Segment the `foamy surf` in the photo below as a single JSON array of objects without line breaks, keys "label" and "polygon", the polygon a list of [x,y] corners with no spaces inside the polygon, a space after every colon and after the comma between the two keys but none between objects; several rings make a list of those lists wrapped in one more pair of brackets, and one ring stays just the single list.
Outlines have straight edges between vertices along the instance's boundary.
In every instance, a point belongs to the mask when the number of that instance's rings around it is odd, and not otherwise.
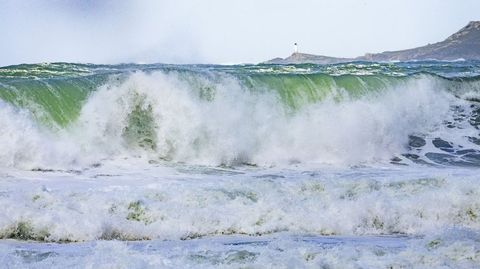
[{"label": "foamy surf", "polygon": [[480,107],[476,99],[480,88],[477,63],[461,62],[448,64],[426,63],[371,64],[363,63],[326,66],[201,66],[133,65],[107,66],[64,64],[27,65],[0,68],[0,164],[2,168],[0,178],[0,228],[2,259],[10,267],[159,267],[173,268],[182,265],[193,267],[313,267],[444,267],[468,268],[478,263],[480,218],[478,167],[480,163]]},{"label": "foamy surf", "polygon": [[338,266],[342,267],[367,266],[428,267],[444,265],[468,269],[478,263],[478,237],[480,206],[477,197],[480,192],[476,169],[401,168],[363,168],[343,169],[300,167],[284,169],[270,169],[248,168],[238,169],[197,166],[141,166],[139,161],[128,165],[94,168],[84,171],[3,172],[1,203],[4,209],[0,216],[2,237],[21,241],[6,240],[1,243],[3,261],[11,267],[58,268],[68,266],[79,267],[159,267],[172,268],[180,265],[205,268],[250,266],[255,267],[286,266],[291,263],[296,267]]},{"label": "foamy surf", "polygon": [[[371,268],[437,268],[441,267],[472,268],[478,264],[478,235],[470,231],[454,230],[436,236],[421,238],[397,237],[322,237],[281,235],[258,238],[247,238],[240,236],[226,238],[222,237],[209,238],[186,241],[159,241],[137,242],[105,241],[65,245],[51,244],[46,246],[38,244],[20,244],[13,242],[6,242],[0,246],[3,263],[11,268],[24,268],[32,265],[51,268],[83,268],[87,267],[104,268],[118,267],[139,268],[236,268],[240,267],[259,268],[271,267],[280,268],[316,268],[321,267],[344,268],[356,268],[360,267]],[[10,251],[15,248],[15,252]]]}]

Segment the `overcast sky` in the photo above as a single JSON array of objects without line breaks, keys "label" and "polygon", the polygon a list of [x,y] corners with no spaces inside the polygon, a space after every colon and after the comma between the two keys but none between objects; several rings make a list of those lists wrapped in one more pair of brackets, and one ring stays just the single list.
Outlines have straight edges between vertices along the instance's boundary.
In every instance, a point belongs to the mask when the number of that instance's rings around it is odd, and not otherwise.
[{"label": "overcast sky", "polygon": [[0,65],[57,61],[103,63],[135,62],[198,63],[254,63],[276,57],[285,57],[292,53],[294,42],[298,42],[300,52],[342,57],[360,56],[366,53],[409,48],[443,40],[472,20],[480,20],[480,0],[472,0],[291,0],[161,0],[155,1],[127,0],[0,0]]}]

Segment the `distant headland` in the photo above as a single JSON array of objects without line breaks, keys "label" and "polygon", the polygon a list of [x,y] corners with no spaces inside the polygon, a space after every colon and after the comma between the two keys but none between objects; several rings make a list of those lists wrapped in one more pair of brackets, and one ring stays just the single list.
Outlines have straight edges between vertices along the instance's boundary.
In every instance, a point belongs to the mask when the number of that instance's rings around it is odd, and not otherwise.
[{"label": "distant headland", "polygon": [[443,41],[425,46],[409,49],[397,51],[387,51],[380,53],[368,53],[363,56],[352,58],[340,58],[317,55],[294,52],[292,55],[286,58],[275,58],[265,62],[265,64],[299,64],[303,63],[326,64],[331,64],[355,61],[367,61],[382,62],[405,61],[432,60],[444,61],[467,60],[480,60],[480,21],[473,21]]}]

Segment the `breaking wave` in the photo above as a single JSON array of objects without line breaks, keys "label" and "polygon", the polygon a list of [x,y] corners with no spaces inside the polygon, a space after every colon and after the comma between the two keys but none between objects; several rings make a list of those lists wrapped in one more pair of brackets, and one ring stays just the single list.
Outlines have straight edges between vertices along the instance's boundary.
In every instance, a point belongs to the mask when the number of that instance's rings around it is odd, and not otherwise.
[{"label": "breaking wave", "polygon": [[479,140],[480,107],[477,103],[480,85],[478,77],[449,79],[432,74],[420,73],[397,76],[390,74],[375,74],[371,75],[286,72],[282,73],[211,70],[207,68],[191,71],[172,67],[159,70],[130,70],[119,72],[79,71],[73,76],[63,68],[63,73],[38,73],[32,78],[19,71],[3,72],[0,82],[0,125],[4,131],[0,134],[1,143],[0,166],[32,169],[41,167],[54,168],[82,167],[110,159],[141,156],[148,160],[213,165],[237,165],[244,164],[264,166],[297,163],[319,163],[337,165],[353,165],[378,163],[477,166],[480,162]]}]

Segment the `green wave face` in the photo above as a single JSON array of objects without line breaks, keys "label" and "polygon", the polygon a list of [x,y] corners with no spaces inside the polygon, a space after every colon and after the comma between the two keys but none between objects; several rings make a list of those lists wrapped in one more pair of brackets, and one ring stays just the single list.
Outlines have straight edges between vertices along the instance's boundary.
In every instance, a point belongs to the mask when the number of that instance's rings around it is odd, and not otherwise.
[{"label": "green wave face", "polygon": [[4,67],[0,68],[0,98],[4,101],[12,104],[17,107],[29,110],[38,121],[51,127],[63,127],[75,120],[78,116],[84,102],[90,93],[94,91],[108,80],[108,78],[119,71],[101,65],[97,66],[89,65],[61,63],[55,64],[45,64],[23,65]]},{"label": "green wave face", "polygon": [[[215,89],[226,79],[234,79],[242,86],[245,91],[256,93],[274,93],[282,100],[283,104],[295,110],[307,104],[315,103],[327,98],[332,98],[339,101],[345,98],[356,98],[394,87],[398,84],[403,82],[408,78],[385,75],[343,75],[335,76],[327,74],[269,73],[256,73],[248,72],[231,74],[222,70],[216,71],[174,69],[168,68],[160,68],[159,72],[174,73],[180,77],[191,86],[191,91],[197,92],[202,98],[212,101],[215,96]],[[5,101],[18,107],[27,109],[33,113],[34,117],[44,124],[53,124],[61,127],[75,121],[87,97],[99,87],[108,83],[116,83],[127,78],[132,70],[111,70],[105,74],[95,74],[84,70],[76,73],[71,70],[55,72],[51,70],[46,71],[32,70],[30,74],[27,67],[22,66],[20,70],[15,69],[0,73],[5,76],[0,77],[0,98]],[[149,69],[144,72],[156,72]]]},{"label": "green wave face", "polygon": [[403,78],[398,78],[381,75],[358,76],[350,75],[333,76],[324,74],[283,74],[279,75],[269,74],[251,75],[242,80],[249,90],[255,91],[259,89],[275,92],[282,99],[283,103],[294,109],[298,109],[307,104],[316,103],[328,98],[332,98],[339,101],[345,98],[357,98],[369,94],[374,94],[402,82]]},{"label": "green wave face", "polygon": [[[165,160],[185,161],[215,159],[212,163],[268,163],[267,152],[292,144],[292,149],[282,153],[289,160],[317,160],[321,162],[352,157],[346,155],[351,147],[359,147],[357,151],[372,155],[364,160],[394,158],[416,162],[422,158],[396,151],[408,145],[408,135],[415,135],[434,144],[443,139],[448,143],[460,137],[463,142],[458,142],[459,148],[473,148],[467,157],[469,163],[475,163],[480,122],[480,90],[479,63],[400,63],[396,64],[356,63],[326,66],[308,65],[285,66],[281,65],[202,66],[148,65],[85,65],[64,63],[14,66],[0,68],[0,99],[15,109],[28,112],[40,129],[67,133],[69,143],[79,144],[80,150],[99,147],[104,154],[116,154],[130,148],[151,153]],[[434,163],[450,163],[451,156],[425,154]],[[89,129],[91,140],[81,142],[70,133],[81,133]],[[449,134],[449,138],[436,137],[440,129]],[[348,145],[351,135],[357,135],[356,144]],[[382,147],[392,147],[383,157]],[[456,150],[445,150],[447,155],[452,153]],[[363,149],[361,144],[372,145]],[[362,161],[362,157],[352,158]]]},{"label": "green wave face", "polygon": [[82,105],[90,92],[94,91],[102,81],[86,79],[71,78],[69,79],[28,80],[22,80],[3,82],[0,85],[0,98],[3,100],[21,108],[25,108],[31,111],[38,120],[45,124],[50,124],[54,123],[60,126],[64,126],[76,119],[82,107]]}]

